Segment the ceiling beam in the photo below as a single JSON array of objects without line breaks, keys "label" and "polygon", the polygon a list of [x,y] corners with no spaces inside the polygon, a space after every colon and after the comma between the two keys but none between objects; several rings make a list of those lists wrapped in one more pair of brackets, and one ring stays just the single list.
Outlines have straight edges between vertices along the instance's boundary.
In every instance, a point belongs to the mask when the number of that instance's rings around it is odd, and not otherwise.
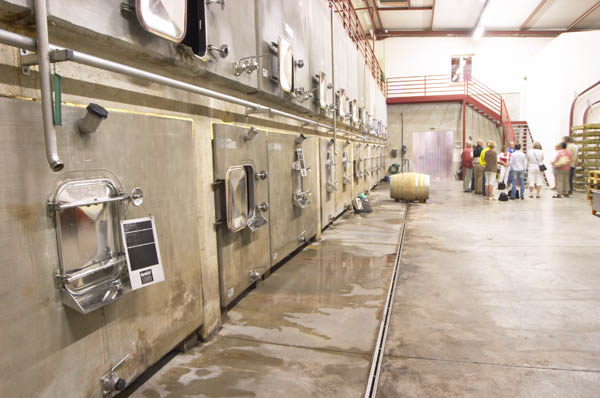
[{"label": "ceiling beam", "polygon": [[595,11],[599,6],[600,8],[600,1],[597,1],[594,5],[578,18],[572,23],[568,26],[566,30],[569,31],[574,28],[574,27],[591,13]]},{"label": "ceiling beam", "polygon": [[485,0],[485,1],[482,8],[475,25],[472,29],[476,29],[479,25],[487,7],[489,2],[489,0]]},{"label": "ceiling beam", "polygon": [[521,25],[518,30],[524,30],[524,29],[527,25],[534,17],[547,2],[549,0],[541,0],[537,6],[527,18]]},{"label": "ceiling beam", "polygon": [[429,31],[433,31],[434,24],[435,8],[436,4],[436,0],[433,0],[432,11],[430,27]]},{"label": "ceiling beam", "polygon": [[380,11],[430,11],[434,8],[430,6],[423,6],[421,7],[378,7],[377,9]]},{"label": "ceiling beam", "polygon": [[[426,7],[379,7],[378,10],[381,11],[430,11],[434,8],[430,6],[429,7],[425,6]],[[360,8],[355,8],[356,11],[359,11],[371,9],[373,7],[358,7]]]},{"label": "ceiling beam", "polygon": [[[377,39],[379,40],[392,37],[470,37],[473,33],[472,29],[465,30],[384,30],[380,30],[376,32]],[[486,30],[484,34],[485,37],[555,37],[567,31],[565,30],[527,30],[523,31],[519,30]]]},{"label": "ceiling beam", "polygon": [[[380,14],[379,13],[376,2],[378,0],[372,0],[373,4],[373,8],[375,11],[375,13],[379,22],[380,28],[383,29],[383,26]],[[374,30],[378,28],[375,25],[373,28]],[[369,5],[369,1],[367,0],[367,5]]]}]

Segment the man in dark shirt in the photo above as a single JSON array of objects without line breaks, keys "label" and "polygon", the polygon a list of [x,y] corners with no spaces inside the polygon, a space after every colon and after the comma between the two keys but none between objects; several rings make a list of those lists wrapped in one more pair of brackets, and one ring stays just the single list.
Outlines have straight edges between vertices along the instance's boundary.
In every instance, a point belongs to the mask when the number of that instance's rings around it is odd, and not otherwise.
[{"label": "man in dark shirt", "polygon": [[472,189],[476,193],[482,193],[480,190],[482,185],[483,173],[483,169],[480,163],[480,156],[483,149],[483,142],[480,138],[477,142],[477,146],[474,148],[473,153],[474,176],[473,180]]}]

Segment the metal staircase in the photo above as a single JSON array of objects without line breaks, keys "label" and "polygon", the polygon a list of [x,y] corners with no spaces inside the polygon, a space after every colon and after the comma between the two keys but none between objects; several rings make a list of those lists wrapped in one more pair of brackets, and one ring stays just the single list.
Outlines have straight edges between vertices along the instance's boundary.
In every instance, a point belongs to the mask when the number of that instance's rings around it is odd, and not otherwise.
[{"label": "metal staircase", "polygon": [[427,103],[442,102],[458,102],[463,104],[463,143],[466,130],[464,114],[468,106],[495,123],[498,127],[502,127],[503,143],[516,140],[514,134],[505,103],[501,95],[474,78],[468,81],[462,82],[452,81],[450,75],[429,75],[425,76],[390,77],[386,81],[386,88],[387,104]]},{"label": "metal staircase", "polygon": [[[534,141],[532,136],[531,131],[526,121],[517,121],[511,123],[514,131],[515,137],[515,144],[521,144],[521,149],[526,155],[529,148],[533,148]],[[544,181],[547,187],[550,185],[545,172],[543,172]],[[526,170],[526,181],[528,181],[527,178],[528,170]]]},{"label": "metal staircase", "polygon": [[[466,130],[464,113],[466,108],[469,107],[478,112],[502,128],[503,143],[513,142],[521,144],[522,150],[525,154],[533,145],[534,141],[527,122],[523,121],[512,122],[508,114],[506,104],[501,95],[474,78],[465,82],[454,82],[449,75],[429,75],[423,76],[389,77],[386,81],[386,88],[387,104],[425,103],[444,102],[461,102],[463,106],[463,144]],[[550,186],[545,173],[543,174],[546,186]]]}]

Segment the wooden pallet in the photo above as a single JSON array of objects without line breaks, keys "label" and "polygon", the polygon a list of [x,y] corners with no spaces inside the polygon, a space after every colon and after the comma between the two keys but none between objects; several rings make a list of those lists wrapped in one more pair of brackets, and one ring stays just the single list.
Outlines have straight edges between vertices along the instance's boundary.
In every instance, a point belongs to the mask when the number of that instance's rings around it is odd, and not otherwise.
[{"label": "wooden pallet", "polygon": [[591,202],[593,198],[593,191],[595,191],[600,190],[600,170],[589,170],[588,173],[588,182],[587,199]]}]

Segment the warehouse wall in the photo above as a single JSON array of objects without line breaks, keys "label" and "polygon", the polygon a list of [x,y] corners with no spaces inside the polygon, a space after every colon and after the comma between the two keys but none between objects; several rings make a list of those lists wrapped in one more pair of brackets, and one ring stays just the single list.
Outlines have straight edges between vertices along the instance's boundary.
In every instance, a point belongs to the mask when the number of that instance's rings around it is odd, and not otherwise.
[{"label": "warehouse wall", "polygon": [[[547,159],[553,158],[555,154],[554,147],[561,137],[569,134],[569,117],[571,104],[576,95],[600,80],[600,60],[597,56],[598,43],[600,39],[600,31],[562,34],[533,58],[528,67],[527,74],[527,83],[525,87],[525,99],[523,103],[523,118],[528,121],[534,138],[542,143]],[[573,123],[578,126],[583,123],[583,113],[588,105],[600,99],[600,86],[581,97],[575,109]],[[589,116],[588,122],[600,121],[597,107]]]},{"label": "warehouse wall", "polygon": [[[131,355],[117,374],[130,382],[189,335],[206,338],[220,327],[221,315],[213,185],[212,127],[216,122],[297,135],[302,131],[316,140],[333,136],[330,130],[310,128],[292,120],[265,114],[246,115],[244,107],[69,62],[55,64],[55,72],[63,76],[63,126],[58,128],[58,151],[66,166],[60,173],[51,172],[46,163],[41,125],[39,83],[35,66],[30,76],[22,73],[18,49],[0,45],[0,110],[3,136],[0,151],[4,172],[0,200],[2,268],[5,275],[0,286],[0,317],[8,322],[0,331],[0,396],[49,397],[100,397],[100,377],[125,354]],[[130,294],[86,316],[64,307],[51,275],[58,265],[53,219],[46,215],[46,200],[58,182],[68,178],[70,172],[101,168],[111,169],[123,180],[126,190],[138,185],[145,191],[144,208],[128,210],[128,216],[155,215],[167,281]],[[254,24],[240,26],[236,37],[230,38],[237,21],[231,13],[241,7],[252,11],[263,2],[250,0],[228,5],[222,14],[215,5],[209,11],[220,31],[209,36],[210,44],[234,43],[228,60],[201,59],[189,55],[186,50],[145,33],[134,18],[119,12],[120,0],[93,2],[58,0],[49,2],[50,42],[103,57],[301,115],[330,123],[332,116],[315,112],[312,101],[300,102],[273,89],[257,93],[258,75],[232,77],[232,58],[256,53]],[[0,0],[0,28],[35,37],[29,0]],[[75,124],[91,101],[108,108],[110,115],[93,138],[85,139],[78,134]],[[366,68],[360,80],[353,76],[341,84],[351,87],[361,81],[373,95],[361,99],[362,103],[385,118],[385,103]],[[319,64],[310,58],[331,58],[326,46],[305,46],[301,54],[307,64],[301,72],[310,77]],[[325,21],[329,12],[326,1],[310,0],[296,5],[305,22],[315,12]],[[330,24],[324,22],[311,35],[329,43]],[[338,34],[339,48],[355,51],[347,36]],[[247,28],[253,44],[248,48],[236,44],[242,42]],[[319,165],[314,163],[310,178],[320,183]],[[313,194],[314,207],[321,208],[319,188]],[[304,22],[295,28],[303,32],[294,36],[306,39]],[[348,200],[344,195],[337,195],[336,208]],[[358,127],[340,123],[348,131],[359,132]],[[361,58],[354,55],[348,58],[361,65]],[[355,136],[337,136],[355,142]],[[350,193],[366,189],[352,186]],[[289,2],[280,0],[279,9]]]},{"label": "warehouse wall", "polygon": [[450,58],[455,55],[473,54],[473,76],[487,86],[505,96],[511,120],[521,120],[519,95],[522,91],[523,79],[527,73],[527,63],[540,51],[551,42],[553,38],[489,38],[485,37],[477,41],[470,38],[441,37],[427,38],[388,38],[378,43],[378,51],[384,61],[386,77],[443,74],[450,74]]},{"label": "warehouse wall", "polygon": [[[400,163],[400,149],[402,145],[402,139],[407,149],[405,159],[412,160],[412,141],[413,133],[433,130],[454,131],[454,174],[458,169],[462,146],[462,105],[458,103],[424,103],[422,104],[408,104],[388,105],[389,130],[390,136],[386,148],[386,161],[387,167],[393,163]],[[502,141],[501,131],[492,121],[467,106],[466,111],[466,139],[474,141],[480,138],[485,141],[493,140],[500,145]],[[392,159],[391,152],[393,148],[398,149],[398,157]],[[402,118],[403,114],[404,124],[404,138],[402,138]]]}]

